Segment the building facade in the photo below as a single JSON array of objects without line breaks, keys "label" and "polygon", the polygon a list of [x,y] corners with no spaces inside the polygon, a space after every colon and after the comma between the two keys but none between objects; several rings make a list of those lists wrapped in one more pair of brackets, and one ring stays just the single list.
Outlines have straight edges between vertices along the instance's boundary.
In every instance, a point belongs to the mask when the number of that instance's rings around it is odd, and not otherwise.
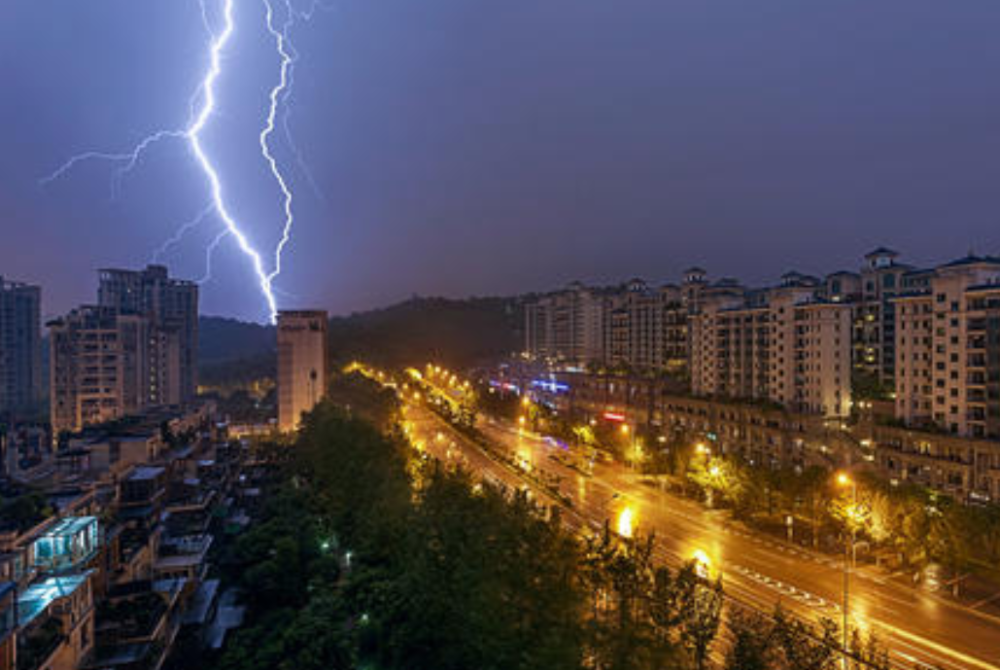
[{"label": "building facade", "polygon": [[146,389],[150,375],[150,321],[145,317],[133,314],[125,316],[110,308],[86,306],[74,310],[64,317],[49,323],[50,349],[50,418],[54,437],[65,431],[77,431],[88,425],[116,419],[138,412],[148,406]]},{"label": "building facade", "polygon": [[17,282],[6,281],[0,276],[0,419],[6,416],[16,417],[32,410],[41,396],[41,347],[40,314],[41,291],[39,287]]},{"label": "building facade", "polygon": [[691,335],[691,391],[699,396],[772,401],[797,412],[820,415],[831,418],[847,416],[851,406],[851,306],[817,297],[818,280],[795,273],[788,273],[783,277],[781,286],[761,292],[749,292],[742,296],[732,295],[705,301],[701,313],[692,316]]},{"label": "building facade", "polygon": [[280,311],[277,324],[279,428],[284,431],[295,430],[298,426],[303,412],[309,411],[325,396],[327,380],[327,312],[318,310]]},{"label": "building facade", "polygon": [[575,365],[584,365],[602,360],[604,347],[604,311],[603,298],[599,292],[575,283],[563,290],[545,295],[526,305],[525,320],[526,351],[534,357],[561,361]]},{"label": "building facade", "polygon": [[154,336],[151,341],[151,358],[155,363],[150,366],[149,403],[155,405],[179,404],[193,399],[197,391],[198,312],[198,285],[194,282],[170,278],[166,266],[151,265],[143,270],[103,269],[99,271],[98,305],[114,309],[124,314],[137,314],[149,318]]},{"label": "building facade", "polygon": [[140,271],[104,269],[99,272],[98,304],[83,306],[48,324],[50,335],[50,416],[54,437],[65,431],[78,431],[85,426],[119,418],[151,408],[185,404],[193,400],[197,392],[197,335],[198,293],[196,284],[170,278],[163,266],[150,266]]},{"label": "building facade", "polygon": [[954,435],[982,438],[1000,438],[1000,258],[969,256],[935,268],[926,289],[897,297],[897,342],[896,417],[914,428],[930,426]]},{"label": "building facade", "polygon": [[677,286],[666,285],[657,289],[651,289],[642,280],[634,279],[621,290],[605,297],[604,348],[601,360],[611,368],[622,367],[634,370],[664,372],[679,376],[686,374],[688,353],[687,328],[687,310],[683,303],[681,291]]}]

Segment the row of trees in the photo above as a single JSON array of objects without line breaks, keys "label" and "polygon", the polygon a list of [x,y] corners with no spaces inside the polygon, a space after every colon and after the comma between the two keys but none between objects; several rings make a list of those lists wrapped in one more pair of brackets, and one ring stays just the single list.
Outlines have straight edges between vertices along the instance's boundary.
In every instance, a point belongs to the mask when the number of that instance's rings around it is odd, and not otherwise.
[{"label": "row of trees", "polygon": [[[544,514],[523,494],[473,482],[469,476],[420,459],[399,434],[386,434],[326,402],[308,416],[280,491],[272,494],[262,521],[238,543],[236,571],[247,593],[248,623],[228,646],[221,668],[348,668],[588,668],[614,670],[706,667],[832,670],[837,664],[836,635],[829,639],[784,616],[724,618],[722,582],[690,565],[676,572],[653,563],[653,538],[622,539],[606,529],[583,542],[564,528],[557,513]],[[391,417],[393,402],[372,386],[365,401],[352,400],[352,407],[382,408],[378,415]],[[885,667],[874,654],[874,667]]]},{"label": "row of trees", "polygon": [[775,469],[753,466],[738,458],[694,454],[687,462],[683,474],[698,493],[713,504],[731,507],[738,516],[763,523],[781,524],[789,517],[800,526],[808,528],[815,544],[821,537],[832,537],[840,533],[852,533],[871,558],[912,570],[917,580],[928,566],[936,564],[945,567],[953,577],[953,588],[957,591],[962,573],[975,572],[994,579],[998,577],[995,566],[1000,565],[1000,510],[996,506],[978,507],[959,504],[951,498],[920,487],[905,485],[894,486],[874,476],[859,475],[848,483],[838,484],[834,474],[822,467]]}]

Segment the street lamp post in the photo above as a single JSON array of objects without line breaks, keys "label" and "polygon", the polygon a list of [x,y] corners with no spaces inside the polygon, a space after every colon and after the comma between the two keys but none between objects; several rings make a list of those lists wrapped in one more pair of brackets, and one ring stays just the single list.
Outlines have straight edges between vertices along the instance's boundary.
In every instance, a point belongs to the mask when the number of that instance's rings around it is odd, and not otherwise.
[{"label": "street lamp post", "polygon": [[855,481],[847,474],[842,472],[837,475],[837,484],[842,487],[850,486],[852,494],[852,506],[850,512],[846,517],[850,528],[850,533],[845,533],[843,584],[843,621],[842,640],[843,666],[847,668],[847,660],[849,629],[849,595],[850,573],[852,564],[856,562],[855,548],[856,534],[856,527],[851,515],[856,514],[857,504],[857,487]]}]

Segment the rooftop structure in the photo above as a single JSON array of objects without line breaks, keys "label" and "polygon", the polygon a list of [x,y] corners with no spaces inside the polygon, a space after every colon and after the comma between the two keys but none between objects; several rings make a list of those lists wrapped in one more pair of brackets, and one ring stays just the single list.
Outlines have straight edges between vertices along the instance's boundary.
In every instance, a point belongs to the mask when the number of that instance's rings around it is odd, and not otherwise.
[{"label": "rooftop structure", "polygon": [[98,519],[92,516],[62,518],[35,541],[33,546],[34,566],[41,571],[51,573],[78,570],[85,566],[97,552],[100,541]]},{"label": "rooftop structure", "polygon": [[72,596],[79,589],[86,584],[90,573],[85,571],[84,573],[46,578],[41,582],[31,585],[20,594],[18,601],[18,622],[21,627],[26,626],[47,609],[55,601]]}]

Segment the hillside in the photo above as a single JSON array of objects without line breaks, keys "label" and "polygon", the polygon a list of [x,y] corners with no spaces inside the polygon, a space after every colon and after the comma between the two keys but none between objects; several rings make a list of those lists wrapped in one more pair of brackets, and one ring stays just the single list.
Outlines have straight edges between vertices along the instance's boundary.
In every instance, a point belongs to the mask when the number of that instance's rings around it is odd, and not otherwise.
[{"label": "hillside", "polygon": [[[521,300],[517,298],[475,298],[464,300],[437,298],[414,298],[387,308],[331,318],[329,326],[330,356],[337,364],[359,359],[383,366],[399,366],[435,361],[451,367],[465,367],[494,360],[519,350],[523,342],[523,316]],[[203,382],[207,384],[234,383],[275,375],[275,333],[272,327],[216,317],[201,317],[199,357]]]}]

